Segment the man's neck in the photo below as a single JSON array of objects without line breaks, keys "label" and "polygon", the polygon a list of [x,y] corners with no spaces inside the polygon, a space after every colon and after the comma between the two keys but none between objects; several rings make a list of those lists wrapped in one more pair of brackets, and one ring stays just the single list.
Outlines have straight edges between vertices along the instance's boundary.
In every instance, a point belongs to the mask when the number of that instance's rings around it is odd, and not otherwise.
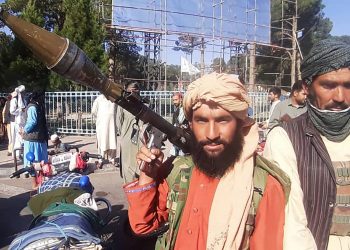
[{"label": "man's neck", "polygon": [[292,106],[297,107],[302,106],[299,104],[298,103],[295,99],[296,98],[292,97],[290,99]]}]

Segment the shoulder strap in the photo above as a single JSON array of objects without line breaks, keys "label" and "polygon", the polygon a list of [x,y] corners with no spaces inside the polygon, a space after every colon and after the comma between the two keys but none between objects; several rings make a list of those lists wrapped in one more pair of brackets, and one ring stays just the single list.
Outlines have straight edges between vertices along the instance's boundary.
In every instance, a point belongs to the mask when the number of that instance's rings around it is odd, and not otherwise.
[{"label": "shoulder strap", "polygon": [[192,158],[189,154],[188,156],[180,156],[176,157],[172,163],[173,166],[172,167],[171,171],[167,177],[166,179],[169,186],[170,187],[172,187],[175,182],[177,177],[178,177],[181,170],[182,169],[188,168],[192,168],[194,165]]},{"label": "shoulder strap", "polygon": [[249,211],[248,216],[245,227],[245,231],[242,242],[241,250],[249,250],[249,238],[252,234],[254,230],[255,224],[255,218],[259,205],[264,193],[266,187],[268,175],[271,175],[278,180],[282,186],[286,199],[287,203],[291,186],[290,178],[279,168],[273,163],[261,156],[257,154],[255,165],[253,177],[253,184],[254,188],[253,192],[252,201]]},{"label": "shoulder strap", "polygon": [[182,215],[183,209],[185,205],[187,197],[187,193],[189,188],[189,182],[194,164],[191,156],[177,156],[171,165],[170,172],[166,179],[170,189],[167,200],[167,205],[169,213],[168,217],[169,225],[169,229],[162,236],[158,238],[155,250],[156,249],[160,249],[165,250],[173,249],[175,245],[175,241],[178,231]]},{"label": "shoulder strap", "polygon": [[263,169],[259,167],[255,167],[253,177],[253,191],[252,202],[253,214],[255,215],[257,211],[259,205],[265,190],[267,181],[268,173],[268,172]]},{"label": "shoulder strap", "polygon": [[[257,154],[256,159],[256,168],[254,173],[254,187],[260,188],[261,184],[262,185],[259,181],[259,175],[261,175],[260,171],[264,171],[266,172],[264,187],[262,190],[264,192],[265,188],[267,180],[267,176],[268,174],[274,177],[282,186],[285,195],[286,201],[287,202],[288,200],[291,187],[291,182],[289,178],[283,170],[279,168],[276,164]],[[255,176],[256,174],[257,176],[256,178]]]}]

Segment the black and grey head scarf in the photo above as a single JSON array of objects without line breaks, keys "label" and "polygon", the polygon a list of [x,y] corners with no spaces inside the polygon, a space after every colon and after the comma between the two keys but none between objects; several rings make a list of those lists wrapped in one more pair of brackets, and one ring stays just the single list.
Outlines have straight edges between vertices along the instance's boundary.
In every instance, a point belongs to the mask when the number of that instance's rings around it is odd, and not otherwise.
[{"label": "black and grey head scarf", "polygon": [[308,102],[307,101],[308,110],[308,114],[312,122],[317,130],[324,136],[329,140],[335,142],[341,142],[345,140],[350,134],[350,107],[344,110],[340,111],[335,111],[321,110],[317,108]]},{"label": "black and grey head scarf", "polygon": [[327,73],[342,68],[350,67],[350,45],[332,38],[321,41],[315,44],[306,57],[305,57],[301,66],[302,79],[308,84],[312,84],[313,77]]},{"label": "black and grey head scarf", "polygon": [[[303,80],[309,85],[312,83],[314,77],[320,75],[343,68],[350,67],[350,45],[334,39],[325,39],[314,45],[307,57],[303,61],[301,68]],[[312,105],[308,101],[308,113],[312,122],[318,131],[328,139],[332,141],[339,142],[343,141],[350,133],[350,109],[348,108],[345,110],[337,112],[337,111],[320,110]]]}]

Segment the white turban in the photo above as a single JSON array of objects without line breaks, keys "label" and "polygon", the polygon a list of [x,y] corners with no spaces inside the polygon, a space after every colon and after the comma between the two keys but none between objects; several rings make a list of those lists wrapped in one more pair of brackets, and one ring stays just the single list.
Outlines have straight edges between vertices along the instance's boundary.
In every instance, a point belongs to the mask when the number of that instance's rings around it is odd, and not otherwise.
[{"label": "white turban", "polygon": [[25,91],[25,86],[23,85],[19,85],[21,86],[16,87],[12,95],[14,97],[18,96],[18,107],[22,109],[26,108],[25,107],[25,104],[23,100],[22,93],[23,92]]},{"label": "white turban", "polygon": [[56,134],[53,134],[54,135],[51,135],[50,139],[51,141],[55,141],[60,137]]},{"label": "white turban", "polygon": [[23,85],[21,85],[17,87],[16,86],[15,90],[17,93],[21,93],[25,90],[25,86]]}]

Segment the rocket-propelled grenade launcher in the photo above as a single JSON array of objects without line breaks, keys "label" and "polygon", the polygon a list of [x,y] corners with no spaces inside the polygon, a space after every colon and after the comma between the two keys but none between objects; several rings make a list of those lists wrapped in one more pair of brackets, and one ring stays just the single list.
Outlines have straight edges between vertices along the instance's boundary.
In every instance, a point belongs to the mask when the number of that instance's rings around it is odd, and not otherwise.
[{"label": "rocket-propelled grenade launcher", "polygon": [[55,72],[65,78],[71,80],[99,91],[103,94],[111,101],[116,103],[137,117],[145,123],[149,123],[163,132],[172,143],[181,148],[184,152],[188,152],[189,148],[190,136],[187,132],[180,128],[176,128],[162,117],[146,106],[141,100],[131,93],[124,91],[122,85],[118,84],[106,77],[78,46],[66,38],[64,38],[8,13],[4,8],[0,7],[0,18],[13,32],[33,53],[36,58],[47,66],[47,68]]}]

